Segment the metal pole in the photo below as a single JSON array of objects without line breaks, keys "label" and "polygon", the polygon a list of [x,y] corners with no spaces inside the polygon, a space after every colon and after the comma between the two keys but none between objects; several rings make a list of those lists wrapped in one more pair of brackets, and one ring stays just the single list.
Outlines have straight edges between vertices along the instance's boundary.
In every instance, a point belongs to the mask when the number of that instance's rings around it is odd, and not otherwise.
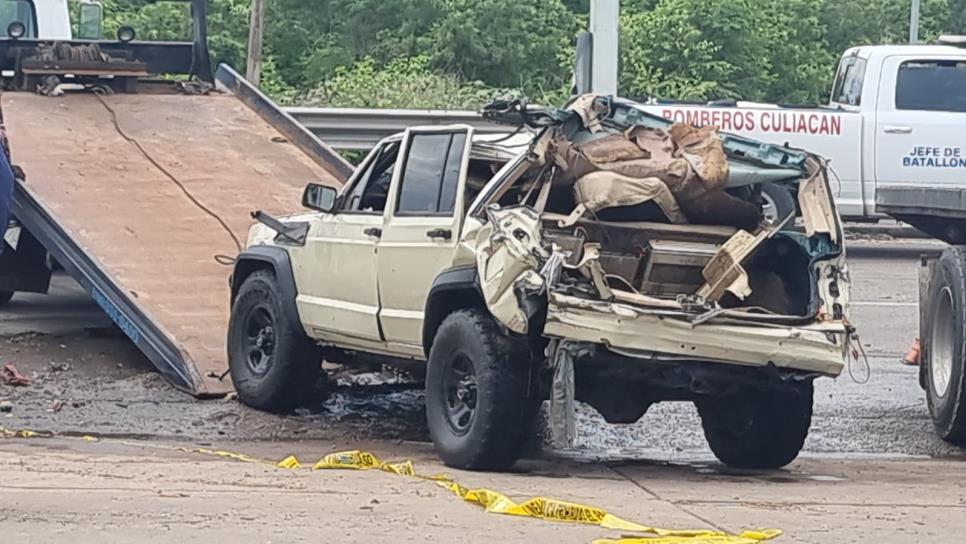
[{"label": "metal pole", "polygon": [[251,4],[250,23],[250,29],[248,49],[246,77],[253,85],[258,86],[260,82],[262,59],[263,35],[265,12],[265,0],[252,0]]},{"label": "metal pole", "polygon": [[619,0],[591,0],[590,11],[590,31],[592,35],[593,51],[591,65],[591,83],[592,91],[596,93],[616,95],[618,90],[619,32],[619,18],[620,6]]},{"label": "metal pole", "polygon": [[910,21],[909,40],[909,44],[915,44],[919,42],[919,31],[920,9],[921,0],[912,0],[911,5]]}]

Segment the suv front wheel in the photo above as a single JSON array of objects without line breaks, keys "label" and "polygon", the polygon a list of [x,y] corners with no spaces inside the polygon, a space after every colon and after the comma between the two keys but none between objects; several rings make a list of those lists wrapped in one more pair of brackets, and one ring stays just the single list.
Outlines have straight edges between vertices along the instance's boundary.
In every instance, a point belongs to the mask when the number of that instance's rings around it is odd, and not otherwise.
[{"label": "suv front wheel", "polygon": [[444,462],[450,467],[473,470],[506,470],[517,460],[532,427],[540,403],[528,397],[528,388],[531,357],[527,341],[508,336],[486,312],[473,309],[456,311],[448,316],[439,327],[430,350],[426,381],[426,406],[428,426],[435,448]]},{"label": "suv front wheel", "polygon": [[740,389],[732,394],[703,400],[696,402],[707,442],[717,458],[727,466],[743,469],[773,469],[782,467],[792,462],[798,455],[803,446],[810,427],[813,407],[813,382],[807,381],[779,391]]},{"label": "suv front wheel", "polygon": [[275,275],[269,271],[259,270],[247,277],[240,288],[232,308],[228,333],[228,352],[231,377],[239,398],[243,403],[258,409],[275,412],[288,412],[313,400],[323,400],[320,385],[324,384],[325,376],[321,368],[322,358],[321,349],[304,334],[299,323],[291,320],[285,310],[279,285]]}]

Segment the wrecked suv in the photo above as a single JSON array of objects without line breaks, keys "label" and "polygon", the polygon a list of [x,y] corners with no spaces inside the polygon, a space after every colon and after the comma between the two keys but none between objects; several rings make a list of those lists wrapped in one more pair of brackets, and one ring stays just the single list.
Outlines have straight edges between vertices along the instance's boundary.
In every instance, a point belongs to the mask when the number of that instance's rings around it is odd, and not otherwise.
[{"label": "wrecked suv", "polygon": [[[374,362],[424,369],[428,427],[437,452],[448,465],[468,469],[506,469],[515,462],[543,402],[549,400],[549,430],[555,444],[573,444],[575,402],[589,403],[610,423],[634,423],[657,401],[687,401],[696,404],[711,451],[725,464],[745,468],[772,468],[791,463],[803,446],[811,421],[814,379],[841,373],[852,334],[846,311],[849,287],[841,230],[823,160],[807,153],[665,120],[643,112],[634,102],[584,95],[563,109],[528,106],[519,102],[496,102],[483,112],[491,120],[520,127],[511,137],[478,136],[469,126],[413,128],[379,143],[340,191],[310,183],[302,201],[312,212],[279,219],[260,215],[234,268],[228,345],[231,375],[241,401],[260,409],[286,412],[320,393],[321,360],[344,365]],[[800,229],[792,216],[771,222],[762,218],[762,183],[798,183]]]}]

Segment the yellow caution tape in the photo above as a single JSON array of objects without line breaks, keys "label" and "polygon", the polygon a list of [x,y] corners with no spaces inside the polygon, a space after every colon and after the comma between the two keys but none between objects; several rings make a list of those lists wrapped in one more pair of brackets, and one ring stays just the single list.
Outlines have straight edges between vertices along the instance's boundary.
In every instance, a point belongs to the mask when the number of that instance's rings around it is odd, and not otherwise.
[{"label": "yellow caution tape", "polygon": [[32,438],[42,436],[52,436],[52,434],[40,433],[28,430],[13,430],[0,427],[0,437],[9,438]]},{"label": "yellow caution tape", "polygon": [[[597,539],[593,544],[755,544],[778,537],[783,531],[776,529],[762,529],[734,535],[719,531],[705,530],[672,530],[644,525],[628,521],[595,507],[544,497],[533,497],[519,504],[501,493],[484,488],[476,489],[466,488],[445,476],[424,476],[417,473],[411,461],[396,463],[385,463],[369,452],[356,450],[329,454],[310,466],[314,470],[376,470],[431,481],[466,501],[480,506],[490,513],[597,526],[626,533],[642,533],[655,536],[626,536],[616,539]],[[308,468],[293,455],[277,462],[257,458],[233,452],[203,448],[172,447],[176,451],[213,456],[242,462],[265,464],[278,468],[291,470]],[[13,431],[0,427],[0,436],[11,438],[30,438],[42,435],[32,431]],[[94,437],[83,436],[84,441],[98,440]]]},{"label": "yellow caution tape", "polygon": [[[181,447],[176,450],[191,453],[195,453],[215,456],[242,462],[253,463],[263,463],[266,462],[244,454],[240,454],[226,451],[214,450],[203,448],[187,448]],[[274,465],[276,463],[269,463]]]},{"label": "yellow caution tape", "polygon": [[603,539],[595,540],[592,544],[758,544],[762,539],[745,538],[744,536],[724,535],[684,537],[676,536],[640,538],[642,537],[627,537],[616,539]]},{"label": "yellow caution tape", "polygon": [[381,462],[374,454],[360,451],[347,451],[328,455],[314,465],[313,469],[332,469],[377,470],[434,481],[438,485],[449,490],[465,501],[481,506],[490,513],[534,518],[557,521],[594,525],[607,529],[656,535],[663,538],[633,538],[608,541],[601,539],[600,544],[618,543],[623,544],[701,544],[705,543],[724,544],[750,544],[772,539],[782,535],[781,530],[771,529],[744,532],[740,535],[730,535],[724,532],[707,530],[671,530],[643,525],[625,520],[598,508],[544,497],[536,497],[519,504],[500,493],[489,489],[468,489],[444,476],[426,477],[417,474],[411,462],[391,464]]},{"label": "yellow caution tape", "polygon": [[292,469],[298,469],[303,467],[295,456],[290,456],[275,464],[277,468]]}]

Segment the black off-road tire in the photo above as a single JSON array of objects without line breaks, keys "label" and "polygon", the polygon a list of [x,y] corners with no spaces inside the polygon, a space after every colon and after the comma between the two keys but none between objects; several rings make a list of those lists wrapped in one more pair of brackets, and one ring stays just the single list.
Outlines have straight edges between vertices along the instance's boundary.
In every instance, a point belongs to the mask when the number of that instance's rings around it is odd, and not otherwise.
[{"label": "black off-road tire", "polygon": [[6,305],[14,296],[15,292],[11,291],[0,291],[0,307]]},{"label": "black off-road tire", "polygon": [[706,439],[715,456],[723,463],[733,468],[748,469],[773,469],[782,467],[792,462],[798,455],[804,444],[811,422],[813,399],[813,385],[811,381],[799,384],[793,388],[773,391],[742,390],[735,394],[696,402]]},{"label": "black off-road tire", "polygon": [[[317,344],[305,335],[300,324],[291,320],[285,309],[277,279],[272,272],[260,270],[252,273],[242,284],[232,308],[228,332],[228,352],[231,375],[239,400],[252,407],[270,412],[286,413],[310,401],[321,400],[324,395],[324,374],[321,368],[322,354]],[[263,341],[260,348],[255,347],[260,337]]]},{"label": "black off-road tire", "polygon": [[938,434],[945,440],[961,446],[966,446],[966,373],[964,367],[966,340],[966,247],[958,246],[945,249],[934,268],[929,287],[929,305],[926,317],[924,345],[924,382],[929,411]]},{"label": "black off-road tire", "polygon": [[[774,221],[780,221],[789,215],[797,213],[797,207],[791,191],[787,186],[772,182],[762,183],[761,189],[763,202],[772,206],[774,211]],[[792,219],[786,227],[794,227],[794,221]]]},{"label": "black off-road tire", "polygon": [[[531,355],[526,339],[509,337],[484,310],[468,309],[454,312],[445,318],[435,336],[429,357],[426,381],[426,406],[428,427],[436,450],[445,464],[453,468],[473,470],[507,470],[517,461],[533,426],[540,403],[528,396]],[[454,391],[456,377],[463,375],[468,367],[474,376],[458,382],[475,381],[475,388],[471,388],[474,407],[472,415],[461,418],[454,417],[455,407],[460,401]]]}]

